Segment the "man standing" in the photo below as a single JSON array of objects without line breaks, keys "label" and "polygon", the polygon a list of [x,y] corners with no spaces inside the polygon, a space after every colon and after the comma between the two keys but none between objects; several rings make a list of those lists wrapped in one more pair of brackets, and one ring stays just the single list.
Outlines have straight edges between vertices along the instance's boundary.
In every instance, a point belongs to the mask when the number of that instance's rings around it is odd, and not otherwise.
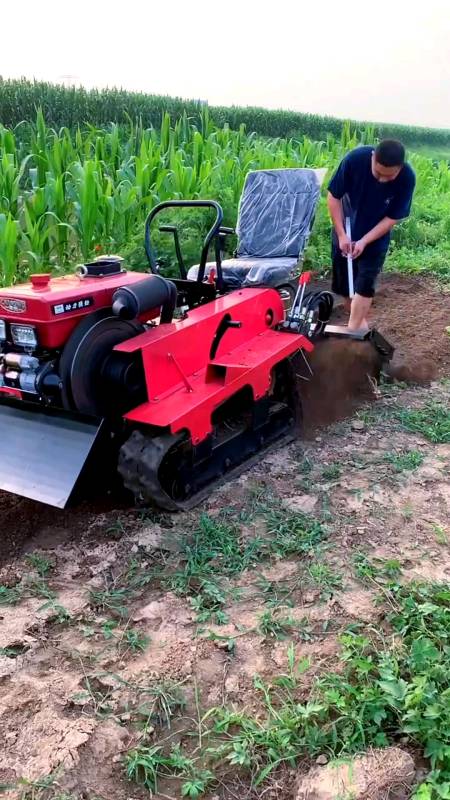
[{"label": "man standing", "polygon": [[[357,147],[345,156],[332,178],[328,188],[328,206],[333,223],[332,246],[333,279],[332,290],[346,299],[346,308],[350,311],[349,330],[368,330],[367,316],[373,300],[377,278],[382,269],[390,241],[390,232],[394,225],[409,215],[415,184],[415,173],[405,161],[405,148],[399,141],[387,139],[380,142],[376,148],[369,146]],[[353,256],[354,284],[354,297],[351,301],[349,295],[347,261],[348,253]],[[345,217],[350,217],[352,240],[346,235]]]}]

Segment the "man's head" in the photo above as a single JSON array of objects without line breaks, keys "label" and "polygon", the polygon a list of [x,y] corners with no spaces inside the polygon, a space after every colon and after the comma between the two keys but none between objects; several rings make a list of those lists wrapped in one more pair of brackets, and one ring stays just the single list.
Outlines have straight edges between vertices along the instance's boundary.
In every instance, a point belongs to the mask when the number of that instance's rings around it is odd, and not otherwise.
[{"label": "man's head", "polygon": [[383,139],[377,146],[372,155],[372,172],[375,178],[381,182],[386,182],[394,180],[400,172],[405,162],[405,148],[401,142],[393,139]]}]

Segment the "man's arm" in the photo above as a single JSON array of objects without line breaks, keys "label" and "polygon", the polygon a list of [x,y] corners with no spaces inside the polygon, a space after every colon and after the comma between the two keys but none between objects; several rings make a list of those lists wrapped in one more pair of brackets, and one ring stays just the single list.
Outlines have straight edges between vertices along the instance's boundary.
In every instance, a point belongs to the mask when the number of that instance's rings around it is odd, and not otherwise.
[{"label": "man's arm", "polygon": [[373,228],[359,240],[353,244],[352,254],[353,258],[358,258],[363,252],[366,247],[371,243],[382,237],[392,229],[396,223],[400,222],[402,220],[385,217]]},{"label": "man's arm", "polygon": [[351,252],[352,244],[350,239],[347,235],[345,231],[342,205],[342,201],[338,199],[329,191],[328,193],[327,202],[329,211],[338,239],[341,252],[345,255]]}]

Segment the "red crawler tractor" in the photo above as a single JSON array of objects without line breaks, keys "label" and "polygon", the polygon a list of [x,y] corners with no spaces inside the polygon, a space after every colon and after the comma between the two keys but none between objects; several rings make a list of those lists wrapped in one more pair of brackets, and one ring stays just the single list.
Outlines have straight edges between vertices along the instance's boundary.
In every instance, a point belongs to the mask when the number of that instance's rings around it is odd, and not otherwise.
[{"label": "red crawler tractor", "polygon": [[[147,218],[145,241],[151,274],[126,272],[119,257],[103,257],[81,267],[75,276],[52,278],[48,275],[32,275],[30,283],[0,291],[0,431],[1,437],[0,488],[62,508],[89,479],[95,483],[98,475],[117,471],[137,500],[171,510],[189,507],[201,498],[211,484],[241,469],[263,448],[283,436],[292,435],[298,425],[300,404],[291,359],[295,354],[312,352],[317,336],[343,334],[326,326],[333,305],[330,293],[304,294],[305,280],[287,315],[283,303],[293,290],[294,268],[307,240],[321,184],[313,170],[278,170],[263,172],[270,186],[272,233],[265,227],[258,202],[256,228],[268,238],[272,253],[243,254],[236,270],[221,260],[222,210],[214,201],[175,201],[158,205]],[[170,207],[213,208],[216,219],[206,237],[198,267],[187,276],[175,228],[162,228],[173,233],[182,277],[170,281],[162,277],[150,237],[150,224],[161,210]],[[371,334],[372,343],[389,359],[392,349],[378,334]],[[215,248],[215,262],[207,263],[210,246]]]}]

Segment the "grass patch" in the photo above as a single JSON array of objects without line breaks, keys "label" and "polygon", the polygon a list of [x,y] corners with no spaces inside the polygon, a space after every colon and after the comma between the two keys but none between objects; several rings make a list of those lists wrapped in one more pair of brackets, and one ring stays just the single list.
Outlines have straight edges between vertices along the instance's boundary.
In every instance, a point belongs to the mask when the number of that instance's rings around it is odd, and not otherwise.
[{"label": "grass patch", "polygon": [[342,473],[342,468],[338,463],[334,463],[327,466],[322,470],[322,478],[325,480],[330,480],[330,481],[339,479]]},{"label": "grass patch", "polygon": [[421,434],[427,439],[433,443],[450,443],[450,409],[442,403],[433,400],[429,402],[421,409],[401,409],[398,413],[398,417],[403,427],[410,431]]},{"label": "grass patch", "polygon": [[281,557],[296,554],[302,554],[309,553],[323,541],[326,536],[326,531],[322,523],[314,517],[305,514],[291,512],[286,509],[272,508],[264,510],[264,517],[266,522],[269,541],[268,547],[271,554]]},{"label": "grass patch", "polygon": [[152,794],[158,791],[158,781],[163,778],[170,779],[178,779],[181,783],[181,796],[195,799],[202,795],[214,779],[214,775],[211,771],[199,768],[196,760],[184,754],[179,745],[173,745],[169,753],[164,755],[162,748],[158,746],[147,747],[141,745],[128,753],[126,757],[126,774],[129,779],[144,787]]},{"label": "grass patch", "polygon": [[363,553],[356,553],[353,559],[353,563],[356,576],[364,583],[376,582],[380,584],[388,583],[399,578],[402,570],[400,561],[396,559],[383,559],[375,558],[371,560]]},{"label": "grass patch", "polygon": [[222,578],[230,578],[258,565],[262,560],[273,555],[282,556],[309,552],[324,539],[325,533],[322,523],[304,514],[296,514],[283,509],[272,509],[265,504],[255,503],[254,515],[264,518],[267,535],[250,539],[242,537],[240,525],[229,521],[229,513],[225,512],[217,517],[201,516],[197,527],[181,554],[184,564],[171,575],[168,581],[169,587],[179,594],[192,596],[191,604],[197,612],[199,621],[205,622],[215,616],[218,623],[226,621],[223,610],[229,598],[229,592],[224,586]]},{"label": "grass patch", "polygon": [[309,576],[314,584],[320,591],[321,595],[321,599],[329,599],[333,595],[335,591],[343,588],[343,583],[342,576],[336,573],[324,562],[320,561],[317,561],[312,563],[308,570]]},{"label": "grass patch", "polygon": [[400,473],[406,471],[413,471],[422,465],[424,458],[423,454],[420,451],[412,449],[401,452],[394,452],[386,453],[384,460],[391,465],[395,472]]},{"label": "grass patch", "polygon": [[332,758],[348,756],[374,746],[384,746],[395,743],[400,735],[408,737],[412,746],[420,747],[431,768],[430,775],[414,795],[422,800],[449,797],[450,781],[450,586],[417,584],[390,589],[390,605],[395,608],[389,619],[397,638],[395,643],[373,630],[367,635],[351,629],[342,635],[341,671],[325,675],[316,682],[310,698],[304,703],[299,678],[309,666],[303,662],[296,665],[292,645],[288,652],[288,672],[267,684],[257,676],[253,684],[260,694],[265,711],[264,716],[256,718],[252,715],[223,707],[210,710],[205,718],[209,724],[210,745],[208,751],[216,764],[226,761],[249,772],[253,787],[261,784],[272,771],[284,763],[294,767],[298,758],[326,753]]},{"label": "grass patch", "polygon": [[257,564],[264,555],[264,541],[259,537],[245,541],[241,536],[240,527],[235,523],[230,523],[225,513],[213,518],[207,515],[202,515],[191,539],[187,540],[180,556],[183,563],[167,580],[169,588],[178,594],[190,597],[192,608],[197,612],[197,622],[204,623],[209,621],[223,625],[228,619],[224,609],[230,597],[230,592],[222,579],[232,577]]},{"label": "grass patch", "polygon": [[306,641],[311,639],[310,625],[307,619],[297,620],[290,615],[284,616],[280,613],[274,612],[270,610],[266,610],[259,616],[258,623],[258,632],[266,638],[285,639],[296,631],[302,640]]},{"label": "grass patch", "polygon": [[132,559],[125,571],[112,580],[105,577],[105,587],[98,589],[91,589],[89,593],[89,603],[96,611],[106,611],[114,617],[121,619],[128,617],[128,603],[137,597],[147,585],[151,583],[159,573],[159,568],[149,569],[143,568],[138,560]]}]

